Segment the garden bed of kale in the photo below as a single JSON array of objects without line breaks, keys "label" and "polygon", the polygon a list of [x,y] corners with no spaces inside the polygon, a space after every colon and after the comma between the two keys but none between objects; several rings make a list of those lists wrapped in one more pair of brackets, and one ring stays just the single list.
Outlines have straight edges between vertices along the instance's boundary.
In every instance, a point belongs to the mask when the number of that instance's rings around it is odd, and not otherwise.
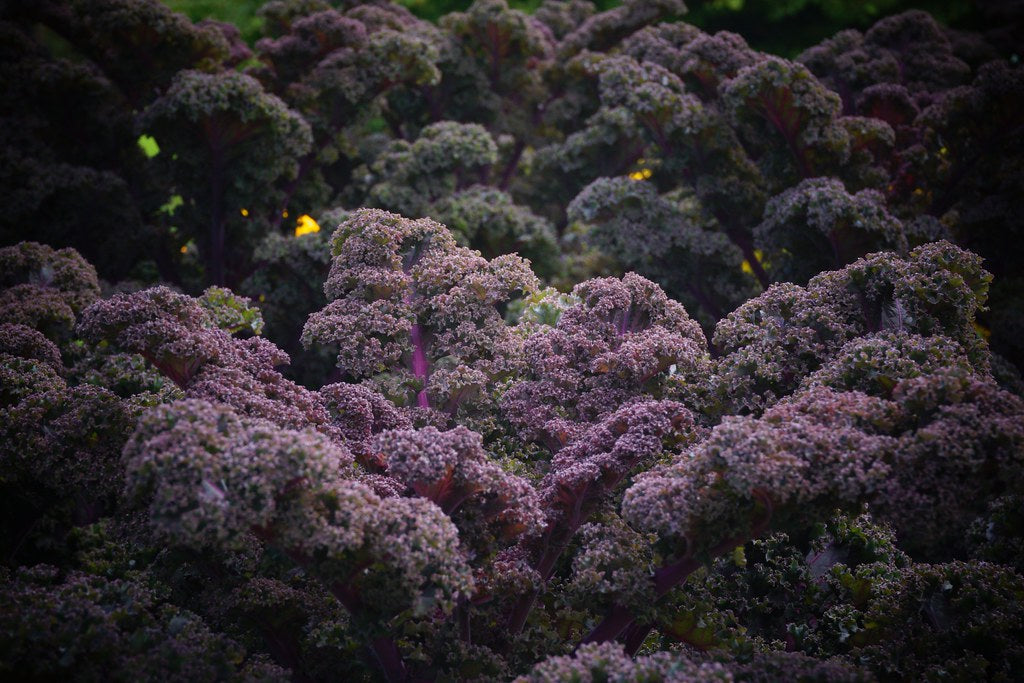
[{"label": "garden bed of kale", "polygon": [[1024,677],[1024,74],[1020,2],[977,1],[971,27],[951,29],[920,9],[889,15],[863,30],[846,29],[788,59],[757,50],[738,34],[689,25],[682,0],[630,0],[602,12],[587,0],[545,0],[530,13],[488,0],[428,21],[391,2],[270,0],[257,13],[254,40],[224,21],[192,21],[155,0],[41,0],[0,6],[0,678],[31,681],[1009,681]]}]

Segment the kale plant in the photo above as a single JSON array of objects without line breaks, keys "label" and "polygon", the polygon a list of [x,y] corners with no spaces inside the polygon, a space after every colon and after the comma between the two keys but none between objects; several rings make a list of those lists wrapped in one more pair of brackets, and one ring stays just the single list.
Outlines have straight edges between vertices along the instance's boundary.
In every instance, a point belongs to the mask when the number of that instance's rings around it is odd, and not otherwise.
[{"label": "kale plant", "polygon": [[270,0],[260,10],[262,33],[250,46],[230,24],[190,21],[155,0],[7,2],[0,11],[0,157],[0,465],[0,674],[12,680],[731,681],[1013,680],[1024,665],[1024,404],[1020,227],[1024,72],[1018,61],[1020,9],[1006,3],[999,25],[954,32],[920,10],[884,18],[866,31],[846,30],[790,59],[753,50],[741,36],[687,25],[680,0],[630,0],[601,12],[587,0],[545,0],[532,14],[487,0],[429,22],[388,1]]}]

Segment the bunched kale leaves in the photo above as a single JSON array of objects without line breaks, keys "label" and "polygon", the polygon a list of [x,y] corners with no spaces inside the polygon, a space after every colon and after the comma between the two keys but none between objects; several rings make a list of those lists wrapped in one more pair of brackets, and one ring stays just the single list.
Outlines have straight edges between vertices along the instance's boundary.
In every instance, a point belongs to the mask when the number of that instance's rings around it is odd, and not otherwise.
[{"label": "bunched kale leaves", "polygon": [[9,3],[0,13],[3,139],[0,318],[0,672],[12,678],[323,680],[569,680],[676,681],[1010,679],[1021,666],[1024,413],[1019,376],[1019,235],[1021,68],[1014,55],[1012,7],[998,32],[950,31],[919,10],[886,18],[864,32],[845,31],[791,60],[759,52],[733,32],[707,33],[678,19],[686,7],[674,0],[632,0],[602,13],[586,0],[546,0],[533,14],[486,0],[431,23],[392,3],[267,2],[252,46],[231,25],[189,21],[154,0]]}]

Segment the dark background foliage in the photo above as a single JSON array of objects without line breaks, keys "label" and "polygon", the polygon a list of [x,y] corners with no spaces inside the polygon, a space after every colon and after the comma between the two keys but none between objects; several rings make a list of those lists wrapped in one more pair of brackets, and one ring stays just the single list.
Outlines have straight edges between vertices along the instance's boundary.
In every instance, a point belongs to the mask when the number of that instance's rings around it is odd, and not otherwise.
[{"label": "dark background foliage", "polygon": [[[984,26],[985,0],[879,0],[872,2],[853,0],[696,0],[688,4],[687,21],[709,32],[728,30],[744,36],[753,48],[790,57],[845,28],[865,29],[882,17],[911,9],[926,10],[944,24],[955,28],[974,29]],[[212,18],[237,25],[248,42],[252,42],[260,35],[261,19],[256,15],[262,0],[243,0],[227,3],[216,0],[165,0],[168,6],[196,21]],[[451,11],[464,11],[471,3],[464,0],[402,0],[402,4],[424,19],[435,20]],[[529,12],[536,10],[540,0],[512,0],[508,6]],[[621,4],[615,0],[602,0],[594,4],[600,9],[609,9]]]}]

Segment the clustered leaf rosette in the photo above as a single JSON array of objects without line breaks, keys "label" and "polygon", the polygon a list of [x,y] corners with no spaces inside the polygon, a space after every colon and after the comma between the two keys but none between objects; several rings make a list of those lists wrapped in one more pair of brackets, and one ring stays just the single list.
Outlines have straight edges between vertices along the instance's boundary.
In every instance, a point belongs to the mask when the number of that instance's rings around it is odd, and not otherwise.
[{"label": "clustered leaf rosette", "polygon": [[462,545],[482,556],[521,537],[535,536],[542,530],[545,520],[540,498],[529,481],[506,471],[488,457],[479,434],[459,426],[447,431],[440,431],[433,427],[411,430],[390,430],[382,433],[374,440],[374,449],[386,459],[387,474],[405,485],[408,491],[437,505],[457,524]]},{"label": "clustered leaf rosette", "polygon": [[[0,101],[3,123],[0,147],[0,197],[5,209],[0,219],[0,244],[12,244],[28,238],[40,242],[78,249],[100,268],[106,278],[125,277],[140,255],[140,238],[148,232],[143,220],[144,210],[136,183],[151,179],[143,167],[143,156],[136,143],[131,113],[120,90],[88,59],[58,58],[31,36],[35,21],[13,23],[6,10],[1,31],[7,48],[0,70],[0,78],[5,85]],[[20,4],[19,9],[30,12],[51,3]]]},{"label": "clustered leaf rosette", "polygon": [[[705,553],[720,554],[773,526],[804,528],[827,509],[870,503],[879,516],[893,524],[903,541],[920,556],[943,557],[956,553],[971,519],[982,512],[986,502],[1008,488],[1016,490],[1024,455],[1021,427],[1024,407],[1019,398],[972,374],[940,372],[899,381],[889,400],[851,391],[843,392],[824,387],[811,387],[767,410],[762,417],[726,417],[709,438],[670,464],[659,466],[637,477],[623,499],[623,517],[639,531],[658,533],[677,569]],[[658,590],[667,590],[679,576],[666,569],[654,573]]]},{"label": "clustered leaf rosette", "polygon": [[352,455],[315,433],[282,430],[268,422],[243,419],[224,405],[193,399],[155,408],[144,415],[124,452],[128,494],[149,504],[149,518],[163,538],[201,548],[229,546],[254,527],[268,526],[287,504],[289,496],[301,495],[313,482],[338,478],[352,462]]},{"label": "clustered leaf rosette", "polygon": [[68,388],[61,379],[51,377],[41,381],[35,380],[19,401],[0,408],[2,446],[0,452],[6,485],[18,481],[22,495],[34,501],[34,509],[38,512],[47,510],[52,504],[46,496],[58,496],[57,507],[70,503],[77,523],[87,523],[112,510],[121,488],[120,450],[130,434],[140,408],[124,401],[108,390],[87,384]]},{"label": "clustered leaf rosette", "polygon": [[64,387],[65,383],[61,376],[64,370],[59,349],[41,333],[25,325],[8,323],[0,323],[0,375],[3,381],[0,385],[0,406],[5,408],[17,403],[31,394],[51,388],[60,389]]},{"label": "clustered leaf rosette", "polygon": [[729,544],[729,550],[744,539],[776,517],[775,510],[791,504],[811,515],[811,505],[854,504],[881,486],[891,474],[886,458],[895,445],[884,429],[896,420],[896,406],[855,392],[842,393],[817,388],[768,410],[762,418],[727,417],[713,430],[709,438],[670,464],[659,466],[637,477],[623,499],[623,517],[640,531],[658,533],[676,556],[694,557]]},{"label": "clustered leaf rosette", "polygon": [[635,659],[624,652],[619,643],[584,644],[572,655],[551,656],[535,665],[529,673],[516,679],[516,683],[543,683],[562,680],[611,680],[627,682],[681,680],[703,681],[711,682],[718,681],[725,682],[734,680],[728,670],[720,663],[692,661],[684,656],[661,652]]},{"label": "clustered leaf rosette", "polygon": [[516,253],[529,261],[533,270],[540,278],[549,279],[561,272],[560,250],[554,229],[548,221],[532,212],[526,207],[514,203],[512,198],[505,192],[489,186],[476,185],[435,202],[428,211],[428,215],[446,225],[460,243],[478,250],[487,258],[494,258],[503,254]]},{"label": "clustered leaf rosette", "polygon": [[213,630],[199,615],[182,609],[167,601],[158,591],[140,582],[108,578],[75,571],[63,575],[55,566],[41,565],[24,569],[0,583],[0,631],[6,634],[0,647],[5,672],[41,679],[75,677],[94,679],[121,678],[152,682],[172,680],[289,681],[289,673],[263,656],[249,654],[241,644]]},{"label": "clustered leaf rosette", "polygon": [[555,39],[559,40],[576,28],[584,21],[595,14],[597,10],[595,6],[585,0],[571,0],[567,2],[560,0],[544,0],[534,12],[532,16],[544,26],[552,34]]},{"label": "clustered leaf rosette", "polygon": [[30,553],[43,550],[74,525],[90,523],[113,510],[120,490],[119,453],[146,398],[127,403],[113,393],[93,384],[73,382],[64,366],[60,349],[40,332],[22,324],[0,323],[0,465],[5,503],[4,511],[6,551],[12,559],[21,549]]},{"label": "clustered leaf rosette", "polygon": [[10,356],[35,361],[60,373],[63,369],[60,349],[40,332],[32,328],[21,324],[2,322],[0,326],[0,353]]},{"label": "clustered leaf rosette", "polygon": [[302,328],[309,314],[323,307],[327,303],[321,286],[328,274],[330,262],[330,237],[333,230],[343,219],[346,214],[345,210],[329,209],[313,216],[321,230],[299,236],[271,232],[260,241],[253,253],[254,271],[238,285],[238,292],[257,302],[261,317],[265,322],[264,336],[273,341],[292,358],[289,377],[304,385],[312,387],[324,383],[324,378],[329,377],[334,355],[327,349],[311,352],[304,349],[300,340]]},{"label": "clustered leaf rosette", "polygon": [[[895,133],[895,144],[885,163],[889,179],[883,188],[891,211],[906,221],[912,217],[937,218],[947,225],[959,244],[981,254],[998,281],[1015,279],[1020,255],[1003,236],[1019,229],[1011,197],[1020,194],[1022,173],[1006,164],[1021,150],[1020,107],[1024,69],[999,58],[998,40],[990,44],[982,36],[944,29],[928,13],[914,10],[884,19],[863,34],[854,30],[844,31],[805,52],[798,58],[843,98],[844,111],[888,124]],[[1019,358],[1021,351],[1012,327],[1001,322],[993,331],[997,351]],[[1019,296],[1011,286],[992,299],[998,308],[1012,307]]]},{"label": "clustered leaf rosette", "polygon": [[74,0],[68,3],[37,3],[30,8],[29,16],[53,27],[101,69],[118,87],[134,106],[148,102],[153,93],[165,90],[176,75],[186,69],[199,67],[211,69],[228,57],[229,45],[223,33],[210,25],[194,25],[187,18],[155,0]]},{"label": "clustered leaf rosette", "polygon": [[[497,679],[734,680],[1009,679],[1022,667],[1021,482],[1024,475],[1024,407],[1008,364],[987,348],[1019,361],[1019,211],[1023,67],[996,57],[1014,47],[994,36],[948,31],[916,10],[841,34],[792,61],[759,52],[728,31],[711,35],[673,19],[686,9],[678,0],[632,0],[600,14],[587,0],[547,1],[532,15],[486,0],[431,24],[388,2],[333,7],[327,0],[274,0],[261,9],[263,38],[250,50],[230,25],[190,22],[153,0],[72,0],[5,7],[0,177],[8,210],[0,231],[19,240],[26,224],[89,255],[107,279],[162,280],[189,291],[240,281],[246,299],[218,286],[197,297],[122,281],[102,300],[95,271],[75,251],[27,243],[0,249],[0,514],[5,564],[65,563],[0,573],[0,671],[21,677],[102,676],[178,679]],[[560,286],[598,273],[566,294],[540,288],[533,270]],[[305,386],[281,375],[291,354]],[[151,261],[137,262],[140,245],[155,245]]]},{"label": "clustered leaf rosette", "polygon": [[[809,545],[779,534],[745,544],[741,553],[715,561],[714,570],[692,574],[680,597],[675,621],[660,628],[666,636],[702,650],[717,651],[731,640],[752,638],[748,646],[759,647],[757,639],[780,641],[784,634],[787,651],[802,653],[801,659],[823,665],[853,660],[876,676],[924,677],[942,669],[982,676],[996,675],[1015,663],[1021,654],[1014,639],[1022,626],[1016,594],[1022,578],[1005,567],[985,563],[956,561],[946,564],[916,564],[897,548],[894,532],[863,514],[855,518],[839,514],[821,526]],[[951,625],[966,618],[968,631],[997,628],[999,636],[953,640]],[[782,652],[767,654],[768,659],[782,656]],[[781,667],[773,677],[785,676]],[[708,632],[711,623],[720,630]],[[786,667],[784,658],[775,666]]]},{"label": "clustered leaf rosette", "polygon": [[777,58],[765,57],[738,71],[736,77],[719,89],[727,114],[740,142],[761,173],[767,188],[773,193],[800,180],[819,175],[826,169],[836,168],[849,160],[851,132],[839,122],[841,106],[840,98],[826,88],[802,65]]},{"label": "clustered leaf rosette", "polygon": [[1021,575],[1009,568],[983,562],[957,562],[942,564],[915,564],[876,589],[863,609],[863,623],[875,626],[851,654],[868,663],[882,677],[899,672],[911,672],[923,678],[947,674],[963,677],[1011,677],[1024,660],[1020,640],[1024,619],[1020,598],[1024,585]]},{"label": "clustered leaf rosette", "polygon": [[728,417],[688,457],[640,476],[624,498],[624,516],[641,529],[655,531],[689,553],[707,548],[705,544],[751,527],[752,519],[764,514],[780,516],[782,506],[799,505],[802,513],[814,515],[813,504],[854,506],[866,500],[923,554],[951,553],[956,539],[964,537],[964,527],[1002,487],[1013,486],[1022,463],[1020,418],[1024,406],[1018,397],[973,374],[941,372],[898,381],[890,399],[814,386],[774,405],[761,419]]},{"label": "clustered leaf rosette", "polygon": [[486,126],[496,136],[509,134],[515,137],[517,151],[511,155],[510,174],[513,170],[523,149],[538,133],[535,125],[539,107],[549,94],[543,78],[553,56],[552,39],[534,19],[518,9],[510,9],[504,0],[483,0],[474,3],[463,12],[451,12],[439,20],[434,44],[438,45],[440,80],[419,89],[399,89],[389,95],[389,109],[403,112],[404,125],[442,121],[474,121]]},{"label": "clustered leaf rosette", "polygon": [[537,564],[543,576],[551,575],[554,560],[566,547],[570,538],[583,523],[635,469],[640,469],[665,450],[698,441],[703,432],[695,423],[692,415],[683,405],[673,401],[635,401],[620,408],[573,438],[569,443],[554,454],[548,472],[539,484],[541,497],[547,516],[542,556]]},{"label": "clustered leaf rosette", "polygon": [[968,527],[973,519],[984,512],[984,506],[998,495],[1020,492],[1020,474],[1024,461],[1024,404],[1018,396],[999,387],[990,379],[957,371],[940,371],[933,374],[910,378],[900,382],[893,391],[893,401],[900,405],[904,415],[895,459],[894,476],[878,506],[878,514],[894,526],[907,549],[917,557],[945,559],[951,556],[963,556]]},{"label": "clustered leaf rosette", "polygon": [[[627,158],[604,152],[601,164],[586,163],[584,182],[593,181],[569,204],[569,218],[588,225],[587,240],[609,253],[622,254],[626,266],[648,275],[693,306],[708,325],[774,279],[788,277],[783,262],[777,273],[763,251],[775,248],[770,231],[761,234],[754,230],[765,220],[765,200],[803,181],[843,169],[846,181],[860,187],[876,160],[870,150],[873,139],[886,134],[880,127],[841,118],[837,99],[800,65],[755,54],[739,37],[723,34],[709,37],[690,27],[667,25],[643,30],[626,41],[626,56],[594,58],[583,71],[597,80],[601,108],[549,158],[544,151],[540,158],[565,166],[567,158],[581,161],[601,147],[633,150]],[[869,251],[872,225],[854,229],[853,235],[833,236],[843,250],[832,263],[840,265]],[[616,250],[617,243],[625,241],[630,248]],[[882,239],[877,246],[887,247],[894,241]],[[846,195],[839,180],[835,192]]]},{"label": "clustered leaf rosette", "polygon": [[[256,47],[263,65],[253,71],[264,85],[301,113],[311,126],[315,145],[300,160],[297,177],[284,184],[283,206],[296,202],[322,206],[332,200],[332,190],[338,190],[336,178],[350,175],[358,161],[347,131],[358,130],[374,115],[394,116],[376,103],[395,88],[422,88],[438,82],[440,75],[435,63],[439,60],[437,28],[412,16],[404,7],[385,3],[370,6],[360,5],[345,10],[323,3],[306,8],[294,7],[295,15],[287,16],[269,2],[264,15],[281,25],[279,34],[259,40]],[[269,219],[272,225],[281,225],[281,217],[272,210]],[[401,122],[393,121],[400,134]]]},{"label": "clustered leaf rosette", "polygon": [[854,30],[844,31],[803,53],[799,59],[821,77],[826,84],[843,97],[845,105],[850,108],[867,104],[863,98],[865,89],[881,84],[893,84],[909,96],[927,98],[930,93],[963,84],[969,80],[971,67],[955,54],[949,35],[927,12],[913,10],[881,20],[865,33]]},{"label": "clustered leaf rosette", "polygon": [[[235,327],[238,314],[255,322],[251,309],[232,310],[226,319],[222,313],[211,315],[201,301],[162,286],[128,294],[120,294],[97,302],[83,314],[77,331],[95,344],[106,340],[122,350],[140,354],[182,389],[188,397],[216,400],[232,406],[246,414],[265,418],[283,426],[301,428],[312,424],[326,428],[328,421],[327,411],[316,394],[284,378],[274,367],[288,362],[288,356],[270,342],[259,337],[238,340],[218,326],[219,322]],[[232,305],[240,305],[233,295],[223,294]]]},{"label": "clustered leaf rosette", "polygon": [[386,620],[407,609],[417,617],[451,611],[458,599],[473,592],[472,574],[461,553],[458,531],[450,519],[432,502],[420,498],[378,497],[367,486],[350,481],[325,487],[313,497],[308,507],[290,511],[281,525],[269,530],[266,542],[284,549],[302,566],[326,585],[340,602],[371,630],[386,633]]},{"label": "clustered leaf rosette", "polygon": [[333,263],[324,289],[330,301],[324,309],[310,316],[303,333],[303,342],[335,345],[338,349],[338,367],[347,379],[367,380],[399,406],[414,406],[455,415],[463,404],[474,399],[485,400],[493,383],[519,370],[522,340],[506,325],[498,311],[519,292],[533,292],[538,284],[528,265],[516,256],[503,256],[489,261],[456,243],[444,227],[428,219],[412,220],[383,211],[364,209],[351,213],[332,237]]},{"label": "clustered leaf rosette", "polygon": [[292,17],[281,35],[261,39],[257,45],[262,61],[266,66],[265,72],[261,74],[266,82],[272,83],[280,94],[290,87],[297,91],[303,89],[298,81],[334,51],[339,50],[351,56],[367,41],[366,28],[361,22],[345,17],[343,13],[332,9],[325,9],[308,14]]},{"label": "clustered leaf rosette", "polygon": [[840,681],[844,683],[863,683],[873,679],[870,673],[844,661],[815,659],[793,652],[756,653],[748,657],[733,660],[723,657],[721,661],[709,661],[690,657],[684,652],[662,652],[634,657],[623,651],[622,645],[617,643],[584,644],[571,655],[553,656],[539,663],[527,674],[515,679],[516,683],[545,683],[549,681],[576,680],[612,680],[627,683],[639,683],[643,681],[692,681],[701,683],[758,681],[773,680],[779,677],[792,677],[796,680],[817,680]]},{"label": "clustered leaf rosette", "polygon": [[452,12],[441,22],[441,26],[454,42],[462,48],[462,59],[471,63],[474,80],[478,82],[490,82],[491,87],[498,95],[509,96],[516,93],[529,100],[530,91],[541,89],[541,69],[551,57],[551,38],[527,13],[509,7],[503,0],[487,0],[473,4],[466,12]]},{"label": "clustered leaf rosette", "polygon": [[282,426],[297,428],[312,426],[327,431],[327,413],[322,401],[316,393],[283,377],[276,368],[289,362],[288,356],[269,341],[259,337],[240,340],[220,337],[221,341],[230,342],[223,345],[216,361],[207,363],[200,368],[186,390],[186,396],[204,398],[225,403],[248,415],[266,418]]},{"label": "clustered leaf rosette", "polygon": [[967,361],[979,372],[988,373],[988,349],[973,327],[976,314],[984,307],[991,277],[977,256],[944,241],[919,246],[905,258],[889,253],[874,253],[838,271],[822,273],[812,278],[805,288],[790,284],[774,284],[762,295],[744,304],[717,324],[713,342],[721,355],[717,362],[717,390],[726,414],[745,412],[757,413],[795,390],[805,378],[818,370],[854,339],[879,332],[907,333],[924,336],[941,335],[961,347]]},{"label": "clustered leaf rosette", "polygon": [[0,322],[0,466],[4,505],[4,553],[11,561],[61,560],[67,532],[78,525],[88,524],[114,512],[121,487],[120,449],[130,434],[137,415],[158,398],[145,387],[134,387],[119,395],[109,390],[97,376],[83,377],[78,368],[65,368],[65,357],[77,359],[85,353],[81,342],[72,338],[72,327],[81,310],[100,295],[95,270],[72,248],[57,250],[35,243],[25,243],[0,249],[0,259],[9,267],[0,278],[1,319],[25,322]]},{"label": "clustered leaf rosette", "polygon": [[698,393],[710,365],[703,333],[681,305],[667,297],[658,285],[631,272],[620,279],[603,278],[586,281],[572,290],[576,303],[563,311],[553,328],[542,328],[527,340],[525,352],[529,373],[506,392],[502,399],[502,413],[526,441],[540,441],[554,453],[593,423],[637,398],[656,398],[676,394]]},{"label": "clustered leaf rosette", "polygon": [[623,51],[639,62],[650,62],[659,64],[679,76],[691,91],[705,100],[717,98],[719,84],[734,77],[742,68],[752,65],[757,59],[757,53],[750,48],[742,36],[726,31],[708,35],[696,27],[682,22],[667,22],[644,27],[623,42]]},{"label": "clustered leaf rosette", "polygon": [[131,294],[119,294],[109,299],[99,301],[86,312],[79,325],[79,331],[87,339],[96,343],[106,339],[127,351],[141,354],[180,387],[187,387],[200,367],[218,354],[220,335],[203,326],[203,321],[208,319],[204,309],[192,298],[162,286]]},{"label": "clustered leaf rosette", "polygon": [[923,336],[901,331],[887,331],[854,338],[846,344],[818,370],[804,378],[800,388],[812,386],[826,386],[845,391],[857,391],[889,399],[899,380],[944,373],[968,377],[976,372],[961,346],[949,338],[941,336]]},{"label": "clustered leaf rosette", "polygon": [[263,330],[264,324],[260,310],[254,306],[252,301],[244,297],[238,296],[228,289],[214,286],[207,288],[197,300],[200,306],[204,308],[213,326],[223,330],[232,335],[243,333],[249,335],[260,335]]},{"label": "clustered leaf rosette", "polygon": [[579,528],[577,537],[578,549],[572,556],[571,572],[559,586],[561,598],[581,612],[594,611],[603,612],[615,605],[623,605],[641,617],[649,614],[656,601],[654,587],[649,578],[656,565],[652,544],[652,537],[636,532],[616,516],[608,515],[607,521],[586,523]]},{"label": "clustered leaf rosette", "polygon": [[529,589],[518,597],[508,617],[507,628],[513,634],[519,633],[525,626],[543,583],[551,579],[577,531],[598,511],[613,504],[619,485],[635,472],[668,451],[687,445],[700,438],[702,431],[695,423],[692,415],[682,404],[672,401],[633,400],[570,438],[569,443],[556,452],[547,472],[538,484],[538,492],[545,519],[540,533],[522,538],[519,544],[523,550],[518,571],[522,578],[519,583]]},{"label": "clustered leaf rosette", "polygon": [[53,341],[60,343],[69,335],[77,316],[101,294],[95,269],[72,248],[55,250],[48,246],[32,242],[22,242],[14,246],[0,248],[0,321],[19,324],[39,330]]},{"label": "clustered leaf rosette", "polygon": [[408,415],[399,410],[395,405],[378,392],[364,385],[339,383],[323,386],[318,392],[328,412],[333,429],[332,437],[341,440],[363,467],[372,472],[381,472],[388,466],[385,457],[375,446],[376,437],[384,431],[407,429],[413,427]]},{"label": "clustered leaf rosette", "polygon": [[710,328],[731,309],[752,297],[759,291],[754,280],[735,264],[743,262],[743,251],[720,231],[715,220],[706,216],[693,195],[675,193],[659,194],[655,184],[621,176],[613,178],[599,178],[582,190],[570,204],[567,210],[569,221],[586,226],[583,240],[606,254],[614,254],[618,263],[625,268],[645,274],[662,285],[697,315],[703,326]]},{"label": "clustered leaf rosette", "polygon": [[460,242],[480,251],[487,259],[515,252],[530,260],[539,276],[550,277],[560,271],[558,242],[554,229],[546,219],[533,213],[528,207],[516,203],[506,190],[517,160],[504,160],[510,152],[499,145],[492,133],[479,124],[442,121],[425,126],[412,143],[400,138],[390,142],[367,167],[357,169],[354,175],[367,185],[365,203],[410,217],[430,217],[446,225]]},{"label": "clustered leaf rosette", "polygon": [[[793,575],[782,580],[792,589],[822,593],[803,602],[812,607],[808,613],[789,617],[788,639],[794,647],[815,657],[837,656],[856,660],[880,678],[895,675],[927,678],[943,670],[963,676],[1000,677],[1018,663],[1022,655],[1017,638],[1024,624],[1017,596],[1023,583],[1020,575],[1007,567],[978,561],[937,564],[916,563],[869,550],[872,542],[869,534],[867,547],[855,535],[853,544],[840,538],[808,555],[799,581]],[[763,602],[769,613],[777,610]],[[965,632],[977,637],[962,637]]]},{"label": "clustered leaf rosette", "polygon": [[625,38],[648,25],[658,23],[662,20],[677,15],[683,14],[686,10],[685,4],[679,0],[629,0],[621,5],[608,11],[588,16],[573,30],[561,40],[557,56],[563,59],[587,50],[598,52],[607,50]]},{"label": "clustered leaf rosette", "polygon": [[254,536],[268,546],[275,547],[317,578],[356,618],[365,619],[371,626],[407,608],[424,615],[436,607],[450,609],[458,595],[472,591],[472,579],[459,550],[458,530],[434,503],[422,498],[379,498],[370,488],[351,479],[353,455],[313,430],[291,431],[262,420],[241,417],[223,405],[199,400],[189,400],[153,409],[144,416],[124,452],[128,495],[145,505],[157,535],[175,544],[197,549],[233,549]]},{"label": "clustered leaf rosette", "polygon": [[107,344],[91,345],[80,339],[76,339],[64,349],[65,377],[70,385],[94,385],[108,390],[120,397],[140,406],[181,398],[182,394],[178,386],[138,354],[121,352]]},{"label": "clustered leaf rosette", "polygon": [[853,194],[847,192],[842,182],[834,178],[814,178],[805,180],[771,199],[765,207],[765,218],[754,230],[755,240],[765,253],[764,259],[771,263],[774,277],[788,282],[803,283],[821,271],[842,267],[864,254],[885,250],[903,254],[909,249],[902,223],[887,211],[883,195],[875,190],[865,189]]},{"label": "clustered leaf rosette", "polygon": [[219,286],[234,280],[240,264],[228,248],[228,235],[241,242],[255,242],[260,224],[245,220],[248,212],[276,206],[277,193],[267,191],[280,178],[295,178],[300,158],[311,149],[312,137],[309,124],[277,97],[265,91],[258,80],[238,72],[206,73],[196,70],[180,71],[167,91],[147,107],[140,116],[139,127],[160,141],[167,150],[152,160],[164,168],[182,202],[175,212],[182,214],[183,224],[191,227],[184,235],[196,239],[205,265],[207,281]]},{"label": "clustered leaf rosette", "polygon": [[482,125],[444,121],[425,127],[415,141],[410,143],[400,139],[392,142],[379,156],[368,171],[376,182],[368,191],[369,204],[411,217],[428,215],[430,204],[465,189],[473,184],[485,181],[491,167],[497,162],[498,154],[497,144]]}]

